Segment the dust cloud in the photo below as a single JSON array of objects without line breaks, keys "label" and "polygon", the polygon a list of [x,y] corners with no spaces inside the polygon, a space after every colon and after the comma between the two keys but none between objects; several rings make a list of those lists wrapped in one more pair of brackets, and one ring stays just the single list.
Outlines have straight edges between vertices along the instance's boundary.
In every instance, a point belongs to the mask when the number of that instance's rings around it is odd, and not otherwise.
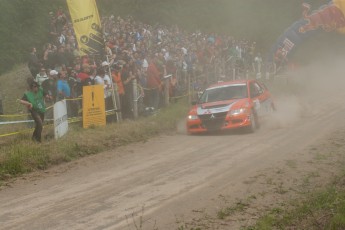
[{"label": "dust cloud", "polygon": [[296,123],[302,119],[307,118],[337,107],[344,102],[345,90],[345,57],[333,57],[320,59],[307,66],[288,73],[285,77],[285,80],[275,83],[274,87],[285,89],[275,93],[275,103],[277,110],[271,117],[269,122],[265,122],[265,125],[271,128],[286,128]]}]

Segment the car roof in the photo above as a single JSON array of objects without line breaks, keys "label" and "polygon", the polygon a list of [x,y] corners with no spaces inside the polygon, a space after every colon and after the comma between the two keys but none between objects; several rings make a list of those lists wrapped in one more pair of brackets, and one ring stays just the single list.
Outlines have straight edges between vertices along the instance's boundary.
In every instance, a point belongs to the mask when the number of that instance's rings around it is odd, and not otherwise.
[{"label": "car roof", "polygon": [[215,88],[224,86],[237,85],[247,84],[252,81],[254,80],[236,80],[234,81],[219,82],[214,84],[213,84],[207,87],[207,89],[211,88]]}]

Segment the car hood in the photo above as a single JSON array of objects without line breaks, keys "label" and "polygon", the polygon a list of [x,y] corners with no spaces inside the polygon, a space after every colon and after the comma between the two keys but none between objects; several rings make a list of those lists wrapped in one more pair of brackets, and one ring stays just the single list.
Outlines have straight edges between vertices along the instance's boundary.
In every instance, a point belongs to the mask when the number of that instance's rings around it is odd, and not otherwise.
[{"label": "car hood", "polygon": [[248,104],[248,99],[246,98],[244,99],[238,99],[234,100],[220,101],[208,103],[199,104],[195,106],[196,114],[198,115],[216,113],[227,112],[231,109],[236,107],[237,108],[241,108],[243,105]]}]

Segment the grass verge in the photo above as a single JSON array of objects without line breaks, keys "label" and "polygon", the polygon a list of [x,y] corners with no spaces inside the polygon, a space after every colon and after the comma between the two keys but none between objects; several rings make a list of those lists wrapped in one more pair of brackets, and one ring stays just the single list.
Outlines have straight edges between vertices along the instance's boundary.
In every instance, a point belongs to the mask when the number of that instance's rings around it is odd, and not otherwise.
[{"label": "grass verge", "polygon": [[344,178],[340,184],[341,179],[337,184],[332,184],[320,191],[311,192],[307,194],[305,194],[306,200],[302,201],[295,201],[292,203],[290,208],[284,209],[273,209],[260,218],[255,225],[245,228],[245,230],[283,229],[315,229],[332,230],[345,229],[345,197]]}]

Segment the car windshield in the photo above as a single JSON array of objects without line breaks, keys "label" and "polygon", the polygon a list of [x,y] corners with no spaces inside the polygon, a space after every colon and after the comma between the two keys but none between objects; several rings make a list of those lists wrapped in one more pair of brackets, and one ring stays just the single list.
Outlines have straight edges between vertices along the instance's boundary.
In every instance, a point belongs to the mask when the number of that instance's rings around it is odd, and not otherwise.
[{"label": "car windshield", "polygon": [[199,103],[203,103],[220,101],[236,99],[247,98],[247,85],[245,84],[237,84],[235,85],[228,85],[206,89],[199,99]]}]

